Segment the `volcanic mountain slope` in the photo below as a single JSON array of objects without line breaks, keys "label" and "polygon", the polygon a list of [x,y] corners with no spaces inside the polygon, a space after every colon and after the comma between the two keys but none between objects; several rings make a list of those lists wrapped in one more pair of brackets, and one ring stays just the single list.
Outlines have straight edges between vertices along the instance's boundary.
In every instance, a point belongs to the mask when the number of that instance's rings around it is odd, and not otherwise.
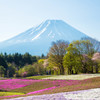
[{"label": "volcanic mountain slope", "polygon": [[47,20],[45,21],[39,25],[35,27],[31,28],[28,30],[10,39],[0,43],[0,52],[15,53],[15,52],[22,53],[22,54],[26,52],[28,52],[33,55],[41,55],[42,53],[46,54],[49,50],[50,45],[51,46],[52,41],[63,40],[69,41],[70,42],[74,40],[78,40],[82,38],[82,37],[86,37],[88,36],[83,33],[77,30],[66,23],[64,21],[60,20]]}]

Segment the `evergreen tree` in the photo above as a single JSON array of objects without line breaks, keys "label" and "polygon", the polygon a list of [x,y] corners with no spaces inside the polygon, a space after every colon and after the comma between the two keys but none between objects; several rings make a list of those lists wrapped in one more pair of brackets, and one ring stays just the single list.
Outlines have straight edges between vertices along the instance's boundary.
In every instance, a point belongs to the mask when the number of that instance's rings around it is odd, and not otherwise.
[{"label": "evergreen tree", "polygon": [[5,72],[5,68],[2,66],[0,66],[0,77],[3,77]]}]

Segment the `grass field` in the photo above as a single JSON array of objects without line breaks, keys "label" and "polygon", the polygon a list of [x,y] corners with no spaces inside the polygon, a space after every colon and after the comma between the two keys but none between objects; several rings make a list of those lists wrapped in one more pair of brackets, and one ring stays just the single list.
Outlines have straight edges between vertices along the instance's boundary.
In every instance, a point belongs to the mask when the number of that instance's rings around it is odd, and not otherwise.
[{"label": "grass field", "polygon": [[48,78],[52,76],[50,75],[43,75],[39,76],[34,76],[26,77],[26,79],[39,79]]},{"label": "grass field", "polygon": [[24,95],[24,93],[14,92],[0,92],[0,96],[5,96],[18,95]]},{"label": "grass field", "polygon": [[100,74],[80,74],[78,75],[58,75],[52,76],[41,78],[42,79],[54,79],[67,80],[82,80],[95,77],[100,77]]},{"label": "grass field", "polygon": [[[0,80],[0,90],[4,91],[6,92],[0,92],[0,98],[16,97],[21,95],[23,96],[32,95],[49,94],[61,92],[65,92],[81,90],[89,89],[94,88],[100,88],[100,75],[98,74],[88,74],[84,75],[80,74],[82,75],[70,75],[64,76],[66,75],[52,76],[37,76],[27,77],[27,79],[12,79]],[[8,83],[8,87],[7,85]],[[15,88],[16,87],[18,88]]]}]

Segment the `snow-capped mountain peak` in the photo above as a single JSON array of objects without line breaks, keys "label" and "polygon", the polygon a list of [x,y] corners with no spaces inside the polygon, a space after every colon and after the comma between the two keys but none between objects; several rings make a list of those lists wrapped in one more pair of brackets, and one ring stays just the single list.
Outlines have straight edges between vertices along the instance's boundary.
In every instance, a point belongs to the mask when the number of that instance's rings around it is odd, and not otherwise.
[{"label": "snow-capped mountain peak", "polygon": [[86,37],[88,36],[83,33],[77,30],[66,23],[64,21],[60,20],[47,20],[43,22],[39,25],[35,27],[31,28],[28,30],[10,39],[5,41],[0,44],[0,51],[3,52],[12,53],[16,52],[23,53],[28,52],[34,55],[34,54],[39,55],[43,53],[44,53],[44,54],[48,52],[50,46],[52,41],[61,40],[65,40],[71,42],[71,41],[81,39],[82,37]]}]

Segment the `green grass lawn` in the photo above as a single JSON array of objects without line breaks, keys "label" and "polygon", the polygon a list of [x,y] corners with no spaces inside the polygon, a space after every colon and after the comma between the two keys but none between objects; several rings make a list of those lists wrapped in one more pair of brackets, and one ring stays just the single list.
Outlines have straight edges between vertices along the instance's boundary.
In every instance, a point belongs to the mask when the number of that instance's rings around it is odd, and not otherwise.
[{"label": "green grass lawn", "polygon": [[34,76],[26,77],[26,79],[41,79],[51,77],[51,75],[42,75],[40,76]]},{"label": "green grass lawn", "polygon": [[79,74],[77,75],[48,75],[34,76],[26,77],[26,79],[52,79],[65,80],[82,80],[95,77],[100,77],[100,74]]},{"label": "green grass lawn", "polygon": [[56,75],[49,77],[51,76],[42,78],[43,79],[52,79],[65,80],[82,80],[95,77],[100,77],[100,74],[80,74],[76,75]]},{"label": "green grass lawn", "polygon": [[24,93],[14,92],[0,92],[0,96],[5,96],[18,95],[24,95]]}]

